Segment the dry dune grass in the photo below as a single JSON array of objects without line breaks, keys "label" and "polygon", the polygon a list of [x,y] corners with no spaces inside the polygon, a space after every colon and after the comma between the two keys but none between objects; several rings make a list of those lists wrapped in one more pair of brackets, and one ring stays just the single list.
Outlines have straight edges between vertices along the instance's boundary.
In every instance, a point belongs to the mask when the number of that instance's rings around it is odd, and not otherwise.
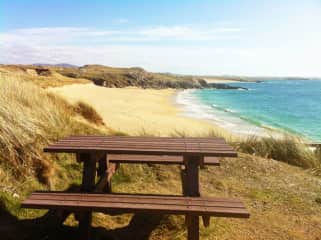
[{"label": "dry dune grass", "polygon": [[12,78],[16,79],[20,81],[30,81],[43,88],[52,87],[64,86],[65,85],[77,83],[90,83],[91,81],[85,79],[79,78],[70,78],[62,75],[56,72],[51,68],[46,75],[42,75],[36,72],[36,66],[20,65],[0,65],[0,72],[1,76],[6,77]]},{"label": "dry dune grass", "polygon": [[21,81],[13,77],[3,76],[0,75],[0,153],[0,164],[11,170],[16,178],[23,178],[27,176],[36,175],[45,183],[52,174],[52,164],[42,153],[42,147],[50,141],[57,139],[70,134],[93,129],[89,124],[79,122],[75,120],[76,115],[82,116],[95,124],[97,123],[102,124],[99,115],[91,108],[81,103],[76,106],[71,106],[58,97],[48,93],[32,83],[27,81]]},{"label": "dry dune grass", "polygon": [[308,169],[321,169],[321,160],[318,148],[315,150],[310,149],[305,145],[303,140],[294,136],[286,135],[281,138],[275,138],[271,137],[259,138],[254,136],[244,139],[237,144],[237,147],[239,151],[266,158],[273,159],[280,161],[285,162],[289,164],[302,167]]},{"label": "dry dune grass", "polygon": [[74,107],[75,111],[76,112],[82,116],[90,122],[91,122],[98,125],[104,125],[104,122],[102,118],[93,107],[86,103],[79,101],[81,102],[77,102],[76,106]]},{"label": "dry dune grass", "polygon": [[0,153],[2,162],[8,165],[15,170],[17,178],[23,174],[21,171],[38,171],[48,165],[35,149],[38,149],[35,145],[40,143],[45,144],[48,140],[48,135],[54,135],[59,133],[50,132],[65,126],[69,122],[68,114],[61,115],[62,111],[61,106],[55,105],[51,98],[41,91],[31,83],[21,82],[14,79],[6,78],[2,78],[0,84],[0,120],[1,124],[0,135],[0,142],[2,150]]}]

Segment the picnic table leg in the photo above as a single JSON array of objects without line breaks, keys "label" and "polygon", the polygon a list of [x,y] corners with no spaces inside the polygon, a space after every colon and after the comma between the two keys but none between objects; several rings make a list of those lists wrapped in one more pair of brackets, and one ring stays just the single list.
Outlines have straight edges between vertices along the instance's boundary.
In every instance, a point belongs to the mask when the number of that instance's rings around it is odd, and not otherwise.
[{"label": "picnic table leg", "polygon": [[107,175],[107,182],[104,182],[104,185],[101,190],[106,193],[111,193],[111,183],[112,182],[108,181],[108,171],[109,163],[108,156],[109,155],[105,154],[99,159],[98,164],[98,168],[97,170],[98,176],[102,178],[105,175]]},{"label": "picnic table leg", "polygon": [[[96,168],[96,160],[94,155],[89,153],[80,153],[82,154],[78,154],[77,158],[79,158],[79,160],[83,162],[83,174],[81,190],[83,192],[92,192],[95,186]],[[90,239],[91,228],[92,212],[90,211],[86,211],[81,214],[81,218],[79,222],[79,231],[80,235],[79,239],[88,240]]]},{"label": "picnic table leg", "polygon": [[112,192],[112,181],[111,183],[112,177],[116,172],[119,166],[119,163],[110,163],[107,154],[104,154],[99,160],[98,162],[98,166],[97,173],[100,178],[97,183],[95,188],[95,192],[99,192],[110,193]]},{"label": "picnic table leg", "polygon": [[[182,174],[183,188],[184,197],[185,196],[189,196],[198,197],[200,196],[199,187],[199,171],[200,157],[196,156],[184,156],[184,159],[185,169]],[[199,216],[197,216],[187,215],[186,217],[188,231],[188,240],[199,240]]]}]

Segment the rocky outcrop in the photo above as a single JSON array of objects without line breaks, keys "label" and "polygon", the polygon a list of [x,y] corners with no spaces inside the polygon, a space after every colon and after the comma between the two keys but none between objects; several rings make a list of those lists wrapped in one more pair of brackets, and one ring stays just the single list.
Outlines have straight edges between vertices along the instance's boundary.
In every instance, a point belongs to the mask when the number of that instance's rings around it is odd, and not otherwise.
[{"label": "rocky outcrop", "polygon": [[142,68],[137,67],[129,68],[116,68],[99,65],[87,65],[77,68],[70,68],[56,69],[59,73],[72,78],[84,78],[92,81],[99,86],[110,87],[116,87],[120,88],[122,87],[133,86],[145,88],[153,88],[157,89],[170,88],[182,89],[197,88],[205,88],[228,89],[247,89],[240,87],[236,87],[224,84],[207,83],[204,79],[191,76],[186,76],[169,74],[148,72]]},{"label": "rocky outcrop", "polygon": [[232,90],[248,90],[248,88],[236,86],[232,86],[227,84],[221,83],[207,83],[207,88],[223,89]]},{"label": "rocky outcrop", "polygon": [[33,68],[24,68],[26,69],[22,68],[23,69],[24,69],[26,73],[30,74],[28,75],[37,76],[50,76],[52,75],[52,71],[50,69],[42,67],[35,67]]},{"label": "rocky outcrop", "polygon": [[39,76],[51,76],[52,74],[51,70],[47,68],[35,68],[35,70]]}]

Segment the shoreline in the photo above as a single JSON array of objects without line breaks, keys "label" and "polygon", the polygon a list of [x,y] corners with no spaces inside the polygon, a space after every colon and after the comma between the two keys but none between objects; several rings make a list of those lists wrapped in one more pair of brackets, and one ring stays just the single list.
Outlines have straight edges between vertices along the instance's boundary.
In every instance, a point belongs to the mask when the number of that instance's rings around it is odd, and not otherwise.
[{"label": "shoreline", "polygon": [[[58,94],[73,104],[80,101],[87,103],[93,107],[102,117],[106,125],[113,130],[133,135],[176,136],[201,136],[216,135],[231,139],[243,139],[249,137],[271,137],[281,138],[287,135],[301,137],[281,130],[262,126],[257,126],[233,115],[229,112],[225,112],[206,105],[201,103],[196,99],[190,93],[198,90],[194,89],[183,90],[167,89],[145,89],[132,87],[126,88],[108,88],[97,86],[93,84],[74,84],[53,88],[49,88],[48,91]],[[307,138],[307,142],[311,142]]]},{"label": "shoreline", "polygon": [[198,119],[207,121],[212,124],[225,130],[232,136],[241,139],[249,137],[270,137],[281,138],[287,135],[305,139],[305,140],[309,140],[301,136],[286,131],[281,129],[277,129],[269,126],[256,125],[241,118],[236,116],[232,115],[233,111],[223,110],[219,110],[215,107],[211,107],[205,104],[200,102],[200,100],[193,96],[192,96],[191,92],[198,91],[195,89],[188,89],[186,90],[177,91],[176,96],[176,105],[182,109],[186,117]]}]

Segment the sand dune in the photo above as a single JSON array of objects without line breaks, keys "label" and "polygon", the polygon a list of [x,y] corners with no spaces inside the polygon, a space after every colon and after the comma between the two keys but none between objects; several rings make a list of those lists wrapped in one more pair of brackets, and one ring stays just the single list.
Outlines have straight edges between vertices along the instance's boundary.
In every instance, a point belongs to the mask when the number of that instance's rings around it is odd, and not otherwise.
[{"label": "sand dune", "polygon": [[184,117],[181,109],[174,104],[175,90],[171,89],[158,90],[152,89],[128,88],[107,88],[101,87],[91,84],[74,84],[56,88],[50,88],[49,90],[62,96],[71,102],[83,101],[90,104],[100,113],[104,120],[105,124],[115,130],[125,132],[133,135],[140,134],[144,131],[155,135],[164,136],[171,135],[177,131],[196,136],[204,134],[217,129],[213,124],[205,121]]}]

